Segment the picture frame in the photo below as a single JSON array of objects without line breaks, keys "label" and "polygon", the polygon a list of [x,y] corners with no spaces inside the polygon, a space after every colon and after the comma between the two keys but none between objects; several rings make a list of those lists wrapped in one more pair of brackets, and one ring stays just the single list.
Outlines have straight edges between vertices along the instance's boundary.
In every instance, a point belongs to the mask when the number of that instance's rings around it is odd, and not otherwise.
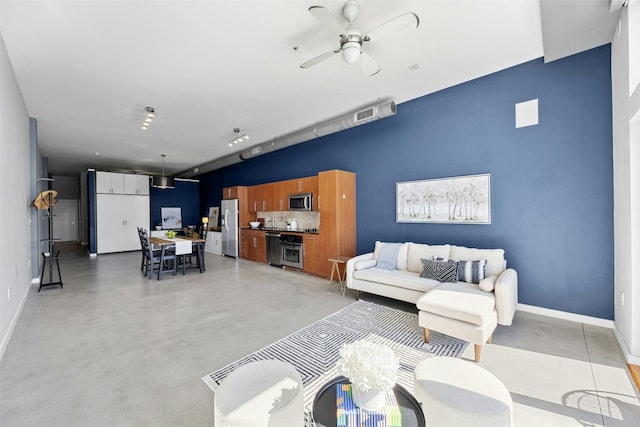
[{"label": "picture frame", "polygon": [[458,224],[491,224],[491,207],[490,174],[481,174],[400,182],[396,182],[396,223],[435,223]]},{"label": "picture frame", "polygon": [[209,207],[209,215],[208,213],[209,220],[208,225],[209,223],[209,227],[214,228],[218,227],[219,212],[219,208],[220,207],[217,206],[213,207]]},{"label": "picture frame", "polygon": [[177,230],[182,229],[181,207],[161,207],[162,229],[165,230]]}]

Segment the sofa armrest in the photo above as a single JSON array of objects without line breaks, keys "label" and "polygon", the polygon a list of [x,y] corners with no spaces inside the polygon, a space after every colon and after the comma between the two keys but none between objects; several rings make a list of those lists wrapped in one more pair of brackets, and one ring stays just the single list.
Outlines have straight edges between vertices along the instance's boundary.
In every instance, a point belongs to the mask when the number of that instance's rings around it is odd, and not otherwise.
[{"label": "sofa armrest", "polygon": [[507,269],[499,275],[495,283],[495,287],[494,291],[495,295],[496,308],[498,319],[498,324],[506,326],[511,325],[518,303],[518,281],[517,272],[513,269]]},{"label": "sofa armrest", "polygon": [[349,259],[346,264],[345,274],[346,276],[346,284],[347,288],[352,288],[353,274],[355,270],[355,266],[357,262],[364,261],[373,260],[374,256],[373,252],[369,253],[363,254]]}]

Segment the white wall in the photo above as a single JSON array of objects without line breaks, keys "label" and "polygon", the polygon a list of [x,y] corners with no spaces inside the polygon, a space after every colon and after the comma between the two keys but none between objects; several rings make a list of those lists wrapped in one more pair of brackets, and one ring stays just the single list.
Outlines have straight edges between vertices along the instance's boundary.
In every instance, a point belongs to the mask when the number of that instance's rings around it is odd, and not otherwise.
[{"label": "white wall", "polygon": [[3,207],[0,211],[0,224],[3,224],[3,240],[11,243],[0,245],[0,321],[0,336],[2,340],[0,350],[0,357],[3,355],[12,331],[30,287],[32,277],[31,270],[31,227],[30,222],[32,211],[30,204],[33,198],[31,193],[30,144],[30,128],[29,117],[10,62],[3,39],[0,32],[0,107],[0,145],[1,149],[0,162],[0,199]]},{"label": "white wall", "polygon": [[623,9],[618,30],[612,42],[612,69],[614,164],[614,218],[615,250],[615,323],[629,362],[640,364],[640,265],[637,261],[640,257],[640,125],[631,119],[638,116],[637,105],[630,101],[632,94],[637,91],[640,80],[640,69],[635,62],[636,56],[632,55],[632,49],[640,46],[640,2],[634,2]]}]

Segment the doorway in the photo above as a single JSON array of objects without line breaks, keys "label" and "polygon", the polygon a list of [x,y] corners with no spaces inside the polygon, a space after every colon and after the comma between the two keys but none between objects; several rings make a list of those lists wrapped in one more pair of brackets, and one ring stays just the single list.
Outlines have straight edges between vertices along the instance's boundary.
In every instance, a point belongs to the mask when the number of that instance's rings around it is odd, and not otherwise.
[{"label": "doorway", "polygon": [[79,241],[79,224],[78,220],[79,216],[79,205],[78,200],[72,199],[58,199],[57,204],[52,208],[53,222],[53,238],[57,241]]}]

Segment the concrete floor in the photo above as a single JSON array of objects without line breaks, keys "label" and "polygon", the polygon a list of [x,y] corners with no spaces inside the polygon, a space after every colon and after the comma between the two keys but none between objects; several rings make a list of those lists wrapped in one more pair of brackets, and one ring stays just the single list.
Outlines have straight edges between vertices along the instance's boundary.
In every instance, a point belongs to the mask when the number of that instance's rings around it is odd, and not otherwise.
[{"label": "concrete floor", "polygon": [[[207,254],[207,271],[203,275],[194,270],[183,276],[165,276],[162,281],[148,280],[139,273],[140,252],[104,255],[91,259],[76,245],[63,244],[61,266],[65,288],[32,289],[0,366],[0,426],[213,426],[213,395],[200,377],[332,313],[354,301],[352,292],[343,298],[335,286],[329,294],[326,280],[246,261]],[[513,396],[516,426],[640,426],[640,402],[612,330],[520,312],[511,327],[498,327],[492,344],[484,347],[481,364],[504,382]],[[415,311],[410,305],[365,295],[365,299]],[[471,348],[463,356],[472,359]]]}]

